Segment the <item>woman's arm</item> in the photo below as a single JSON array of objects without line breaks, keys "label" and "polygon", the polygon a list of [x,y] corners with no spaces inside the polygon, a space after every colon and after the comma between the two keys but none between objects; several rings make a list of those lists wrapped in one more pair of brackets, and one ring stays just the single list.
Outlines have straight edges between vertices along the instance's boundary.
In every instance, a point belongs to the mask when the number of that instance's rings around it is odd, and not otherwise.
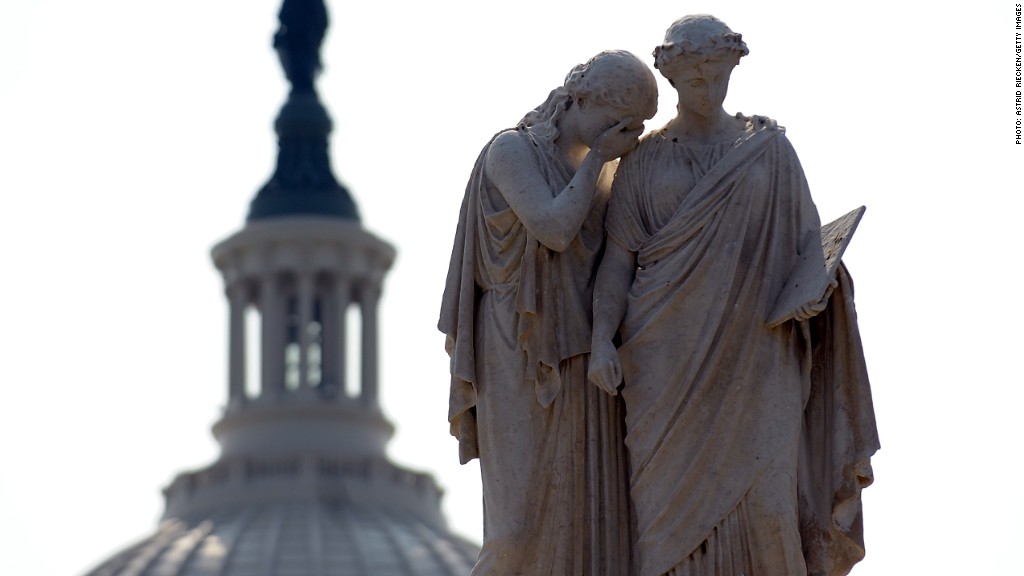
[{"label": "woman's arm", "polygon": [[569,184],[556,195],[539,171],[529,140],[517,132],[506,132],[498,136],[492,144],[485,159],[485,170],[488,177],[497,187],[530,234],[549,249],[559,252],[565,250],[578,233],[592,207],[604,165],[635,147],[640,130],[623,131],[631,120],[627,118],[601,135],[587,154]]},{"label": "woman's arm", "polygon": [[606,243],[606,249],[598,270],[594,292],[593,328],[590,367],[588,377],[591,382],[609,394],[615,395],[619,384],[622,380],[622,371],[619,356],[612,341],[625,314],[627,295],[635,276],[636,264],[636,255],[610,237]]}]

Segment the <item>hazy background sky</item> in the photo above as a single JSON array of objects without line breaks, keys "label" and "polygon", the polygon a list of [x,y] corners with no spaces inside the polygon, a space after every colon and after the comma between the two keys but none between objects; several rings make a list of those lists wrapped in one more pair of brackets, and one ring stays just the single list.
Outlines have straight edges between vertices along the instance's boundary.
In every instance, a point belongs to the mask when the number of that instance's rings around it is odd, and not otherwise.
[{"label": "hazy background sky", "polygon": [[[447,430],[448,361],[435,325],[459,206],[473,161],[488,138],[539,103],[572,66],[607,48],[625,48],[646,59],[672,20],[689,13],[712,12],[744,36],[751,51],[734,73],[726,110],[769,115],[784,125],[801,158],[823,222],[864,203],[869,209],[845,258],[857,284],[857,302],[883,449],[873,460],[877,483],[864,493],[867,558],[853,574],[1020,574],[1022,529],[1022,309],[1019,291],[1024,149],[1014,137],[1014,2],[977,2],[954,12],[931,2],[517,2],[327,2],[331,15],[319,91],[335,122],[331,148],[336,173],[353,193],[368,229],[393,243],[400,252],[381,304],[382,407],[399,429],[388,452],[399,465],[432,472],[447,491],[444,508],[454,530],[479,542],[481,519],[478,466],[458,466],[456,445]],[[227,306],[208,248],[242,226],[248,203],[273,170],[277,145],[271,124],[288,90],[270,42],[281,0],[31,0],[0,3],[0,565],[2,576],[81,574],[123,546],[154,531],[163,506],[160,491],[179,471],[205,466],[218,454],[209,430],[226,398]],[[674,115],[675,94],[661,77],[661,108],[650,130]]]}]

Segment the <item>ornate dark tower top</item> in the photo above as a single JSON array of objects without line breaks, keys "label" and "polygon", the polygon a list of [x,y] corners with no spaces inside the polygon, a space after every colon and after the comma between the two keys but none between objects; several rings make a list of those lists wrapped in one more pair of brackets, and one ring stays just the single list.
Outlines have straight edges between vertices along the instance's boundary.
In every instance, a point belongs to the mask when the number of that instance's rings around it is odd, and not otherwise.
[{"label": "ornate dark tower top", "polygon": [[279,144],[277,163],[274,173],[252,202],[247,220],[252,221],[292,215],[306,215],[359,220],[358,210],[347,189],[338,182],[333,173],[329,157],[328,137],[332,129],[332,123],[316,92],[315,79],[321,70],[320,48],[328,25],[327,11],[322,0],[284,0],[279,16],[280,24],[273,43],[292,89],[275,123]]}]

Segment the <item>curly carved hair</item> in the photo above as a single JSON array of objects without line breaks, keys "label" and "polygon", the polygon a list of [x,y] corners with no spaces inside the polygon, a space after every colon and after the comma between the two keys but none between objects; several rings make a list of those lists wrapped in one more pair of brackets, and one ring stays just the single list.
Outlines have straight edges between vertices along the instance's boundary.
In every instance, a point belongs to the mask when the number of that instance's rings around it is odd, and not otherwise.
[{"label": "curly carved hair", "polygon": [[677,20],[666,31],[664,43],[654,49],[655,67],[667,78],[673,76],[676,71],[711,61],[731,61],[734,66],[739,63],[740,58],[748,54],[749,49],[742,39],[741,34],[733,32],[725,23],[711,15],[690,15]]}]

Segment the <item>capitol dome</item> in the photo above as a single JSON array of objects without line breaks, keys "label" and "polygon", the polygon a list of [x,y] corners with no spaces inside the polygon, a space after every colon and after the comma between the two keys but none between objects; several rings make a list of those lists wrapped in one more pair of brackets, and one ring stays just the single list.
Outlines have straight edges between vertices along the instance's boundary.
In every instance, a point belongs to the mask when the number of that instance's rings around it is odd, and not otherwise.
[{"label": "capitol dome", "polygon": [[155,533],[109,558],[85,576],[463,576],[471,571],[480,547],[450,533],[440,508],[442,492],[429,474],[407,470],[390,462],[385,450],[394,430],[378,405],[378,306],[385,276],[395,258],[395,248],[362,227],[355,204],[332,174],[327,151],[331,122],[308,77],[319,68],[318,48],[327,24],[323,0],[283,0],[281,28],[274,41],[294,87],[275,124],[279,142],[277,169],[252,203],[246,226],[212,248],[213,261],[224,280],[229,312],[227,404],[212,431],[222,450],[217,461],[205,468],[180,474],[164,490],[166,509]]},{"label": "capitol dome", "polygon": [[181,510],[171,510],[154,534],[107,560],[87,576],[251,576],[264,574],[302,576],[350,576],[375,575],[414,576],[463,576],[470,572],[479,548],[448,532],[437,506],[440,493],[429,476],[403,470],[383,461],[366,461],[358,465],[330,459],[303,458],[258,464],[254,462],[222,463],[200,472],[179,477],[169,489]]},{"label": "capitol dome", "polygon": [[154,535],[115,556],[91,572],[89,576],[250,576],[262,574],[339,576],[384,575],[429,576],[463,576],[471,570],[478,548],[407,516],[358,505],[330,504],[271,504],[219,514],[194,524],[176,520],[163,521]]},{"label": "capitol dome", "polygon": [[471,571],[479,548],[449,531],[440,507],[442,493],[431,476],[395,466],[374,446],[383,446],[393,430],[377,409],[367,408],[365,397],[330,397],[311,389],[287,391],[276,402],[258,399],[230,404],[225,416],[212,428],[223,450],[219,461],[204,469],[181,474],[164,490],[167,507],[156,533],[110,558],[85,576],[364,576],[463,576]]}]

